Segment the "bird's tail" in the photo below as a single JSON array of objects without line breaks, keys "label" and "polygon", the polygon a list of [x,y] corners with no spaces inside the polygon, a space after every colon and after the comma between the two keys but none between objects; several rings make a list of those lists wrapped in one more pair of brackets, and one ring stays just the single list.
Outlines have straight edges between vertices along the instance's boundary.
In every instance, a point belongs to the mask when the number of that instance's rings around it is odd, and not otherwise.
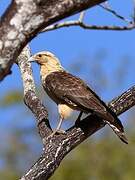
[{"label": "bird's tail", "polygon": [[113,130],[118,137],[125,143],[128,144],[128,141],[126,137],[124,132],[124,128],[121,122],[115,114],[116,113],[111,112],[110,114],[109,112],[105,121]]},{"label": "bird's tail", "polygon": [[128,141],[125,135],[124,131],[120,130],[117,126],[116,128],[116,125],[112,124],[108,121],[105,121],[113,130],[118,137],[125,143],[128,144]]}]

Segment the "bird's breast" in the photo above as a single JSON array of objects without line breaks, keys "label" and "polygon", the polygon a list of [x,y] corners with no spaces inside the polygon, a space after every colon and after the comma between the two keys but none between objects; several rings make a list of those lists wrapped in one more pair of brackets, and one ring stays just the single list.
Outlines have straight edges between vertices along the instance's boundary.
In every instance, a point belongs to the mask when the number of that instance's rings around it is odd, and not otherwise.
[{"label": "bird's breast", "polygon": [[58,106],[58,110],[61,117],[61,118],[66,119],[70,116],[73,110],[74,109],[72,109],[68,106],[64,104],[59,104]]}]

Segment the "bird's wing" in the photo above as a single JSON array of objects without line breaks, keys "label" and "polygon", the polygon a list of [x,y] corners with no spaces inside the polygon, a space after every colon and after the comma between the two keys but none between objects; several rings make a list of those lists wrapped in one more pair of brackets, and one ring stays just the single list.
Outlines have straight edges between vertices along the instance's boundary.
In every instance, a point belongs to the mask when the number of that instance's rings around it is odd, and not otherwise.
[{"label": "bird's wing", "polygon": [[124,129],[122,124],[114,112],[112,112],[100,98],[84,83],[81,79],[63,71],[59,71],[51,73],[46,77],[44,84],[43,82],[43,85],[48,94],[54,96],[51,98],[56,100],[58,104],[61,103],[66,104],[70,106],[75,107],[74,109],[77,109],[84,112],[95,112],[95,114],[99,116],[106,121],[106,122],[123,142],[128,143],[124,133]]},{"label": "bird's wing", "polygon": [[81,79],[70,74],[66,72],[62,71],[60,72],[54,72],[47,76],[45,85],[49,91],[53,93],[54,96],[62,103],[64,103],[72,106],[77,106],[80,110],[88,112],[98,112],[105,113],[106,111],[106,109],[97,95],[84,83]]}]

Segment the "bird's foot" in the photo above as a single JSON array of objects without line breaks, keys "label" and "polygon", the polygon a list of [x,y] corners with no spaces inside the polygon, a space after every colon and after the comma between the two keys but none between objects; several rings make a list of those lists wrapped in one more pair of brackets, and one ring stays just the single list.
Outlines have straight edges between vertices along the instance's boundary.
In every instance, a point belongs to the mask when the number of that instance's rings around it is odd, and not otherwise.
[{"label": "bird's foot", "polygon": [[54,129],[52,133],[49,137],[54,137],[52,136],[59,134],[57,135],[62,134],[66,134],[66,131],[62,129]]},{"label": "bird's foot", "polygon": [[62,129],[58,129],[54,130],[55,134],[66,134],[66,131]]}]

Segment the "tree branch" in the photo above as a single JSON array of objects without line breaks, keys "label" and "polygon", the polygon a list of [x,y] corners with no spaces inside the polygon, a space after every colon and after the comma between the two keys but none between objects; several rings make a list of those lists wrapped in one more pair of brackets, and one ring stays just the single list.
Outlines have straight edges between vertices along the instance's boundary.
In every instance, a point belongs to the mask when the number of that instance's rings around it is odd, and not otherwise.
[{"label": "tree branch", "polygon": [[[24,99],[26,104],[31,110],[34,114],[36,118],[39,131],[41,137],[44,145],[43,152],[39,159],[28,171],[20,180],[29,180],[33,179],[35,180],[48,179],[54,172],[58,167],[64,157],[73,149],[91,135],[96,132],[100,129],[106,125],[101,119],[94,115],[91,115],[82,120],[80,123],[76,124],[72,127],[66,131],[66,134],[58,134],[53,137],[49,136],[52,132],[48,119],[47,111],[40,101],[36,96],[34,82],[32,77],[32,73],[30,65],[27,61],[30,55],[28,48],[27,47],[19,57],[18,62],[21,71],[24,88]],[[118,116],[135,105],[135,85],[118,97],[111,101],[108,105]]]},{"label": "tree branch", "polygon": [[36,118],[39,131],[41,138],[42,140],[45,136],[46,137],[52,133],[49,123],[48,118],[48,114],[46,108],[45,108],[37,97],[36,95],[35,88],[34,80],[32,74],[31,64],[28,61],[28,60],[30,57],[30,50],[29,46],[26,46],[23,50],[19,57],[18,56],[17,62],[18,66],[19,66],[23,83],[24,91],[24,101],[25,103],[30,109],[35,116]]},{"label": "tree branch", "polygon": [[[10,68],[22,49],[40,30],[57,21],[64,18],[105,1],[106,0],[87,0],[83,1],[79,0],[78,1],[72,0],[56,0],[58,1],[50,0],[30,0],[26,1],[22,0],[14,0],[11,4],[8,9],[3,16],[0,21],[0,81],[10,72]],[[79,123],[75,125],[66,131],[66,134],[57,134],[53,137],[49,136],[52,132],[48,119],[48,114],[46,109],[40,101],[36,95],[34,81],[32,75],[31,65],[27,61],[30,56],[30,51],[27,46],[23,51],[19,57],[17,62],[20,69],[23,82],[24,90],[24,100],[25,104],[29,107],[34,115],[35,115],[38,128],[44,146],[42,154],[38,161],[33,165],[21,179],[22,180],[29,180],[33,179],[35,180],[48,179],[55,171],[58,167],[64,157],[73,149],[91,135],[106,125],[100,118],[93,115],[88,116]],[[118,115],[124,112],[130,108],[135,105],[135,88],[134,86],[120,96],[111,101],[108,105]],[[82,13],[79,19],[75,24],[86,29],[96,29],[97,26],[93,26],[87,25],[82,22],[83,21],[84,13]],[[121,27],[115,26],[115,30],[128,30],[134,28],[134,24],[131,24],[130,27]],[[108,28],[108,26],[98,26],[98,30],[99,28],[109,30],[112,28],[114,31],[114,26]],[[69,26],[68,21],[66,26]],[[71,21],[70,24],[74,24]]]},{"label": "tree branch", "polygon": [[104,3],[103,5],[99,5],[100,7],[114,15],[116,17],[129,24],[133,24],[131,23],[133,22],[128,19],[117,13],[116,11],[109,7],[108,3]]},{"label": "tree branch", "polygon": [[13,1],[12,1],[9,7],[0,20],[0,80],[2,80],[6,75],[10,73],[10,68],[14,62],[24,46],[35,36],[36,36],[39,31],[44,28],[51,24],[56,22],[66,17],[70,16],[83,10],[94,6],[105,1],[106,0],[84,0],[86,1],[78,0],[79,1],[73,0],[30,0],[26,1],[22,0],[18,1],[19,0],[15,0]]},{"label": "tree branch", "polygon": [[64,22],[61,23],[57,23],[53,25],[51,25],[47,27],[40,32],[41,33],[54,30],[59,29],[64,27],[77,26],[81,27],[82,28],[88,30],[113,30],[117,31],[115,30],[120,31],[131,30],[135,29],[135,24],[131,24],[126,26],[116,26],[114,25],[110,26],[104,25],[98,26],[100,25],[89,25],[85,23],[78,20],[73,20]]},{"label": "tree branch", "polygon": [[66,21],[61,23],[57,23],[49,26],[43,29],[40,33],[41,33],[54,30],[59,29],[64,27],[77,26],[78,26],[84,29],[91,30],[115,30],[120,31],[131,30],[135,28],[135,26],[134,17],[132,21],[131,21],[124,17],[120,15],[115,11],[113,10],[108,6],[104,3],[106,5],[98,5],[107,11],[113,14],[113,15],[127,23],[129,24],[125,26],[108,25],[101,25],[103,26],[95,25],[90,25],[83,22],[84,16],[85,15],[84,11],[80,13],[80,15],[78,19],[79,20]]},{"label": "tree branch", "polygon": [[[91,135],[96,132],[100,129],[105,126],[105,123],[99,118],[93,115],[90,115],[83,120],[78,124],[74,126],[67,130],[67,134],[65,135],[57,135],[52,138],[49,138],[45,139],[45,149],[43,149],[43,153],[37,162],[31,168],[21,179],[22,180],[28,180],[35,179],[33,180],[47,179],[51,176],[58,167],[64,157],[73,149]],[[122,114],[124,112],[130,108],[135,105],[135,86],[134,86],[125,92],[120,96],[113,100],[109,103],[109,107],[118,115]]]}]

